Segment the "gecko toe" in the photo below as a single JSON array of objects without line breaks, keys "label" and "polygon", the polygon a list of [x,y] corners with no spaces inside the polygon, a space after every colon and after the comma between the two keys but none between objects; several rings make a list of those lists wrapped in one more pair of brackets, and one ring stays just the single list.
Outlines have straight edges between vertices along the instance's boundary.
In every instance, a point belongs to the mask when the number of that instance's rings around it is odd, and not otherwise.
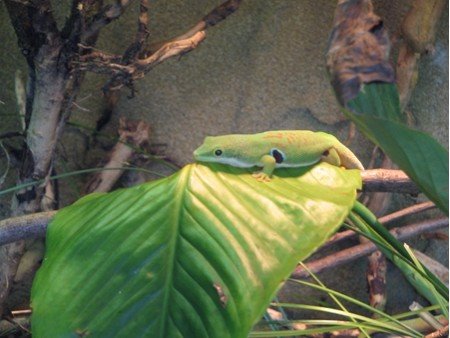
[{"label": "gecko toe", "polygon": [[263,172],[256,172],[252,174],[252,178],[253,177],[257,180],[261,182],[270,182],[270,180],[271,180],[269,176]]}]

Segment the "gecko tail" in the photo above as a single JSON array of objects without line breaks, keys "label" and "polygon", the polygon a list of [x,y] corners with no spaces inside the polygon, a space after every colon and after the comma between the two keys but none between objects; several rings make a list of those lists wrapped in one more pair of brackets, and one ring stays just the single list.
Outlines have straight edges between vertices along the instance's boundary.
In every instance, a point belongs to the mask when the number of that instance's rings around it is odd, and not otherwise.
[{"label": "gecko tail", "polygon": [[339,155],[340,160],[342,166],[348,169],[354,169],[365,170],[364,167],[360,161],[352,151],[341,143],[336,144],[334,147]]}]

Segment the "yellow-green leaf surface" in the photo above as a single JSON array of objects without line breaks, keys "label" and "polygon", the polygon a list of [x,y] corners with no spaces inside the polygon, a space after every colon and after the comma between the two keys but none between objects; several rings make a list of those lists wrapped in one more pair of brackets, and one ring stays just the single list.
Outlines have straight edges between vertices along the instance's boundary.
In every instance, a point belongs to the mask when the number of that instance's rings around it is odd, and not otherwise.
[{"label": "yellow-green leaf surface", "polygon": [[46,257],[32,288],[32,337],[144,337],[159,338],[246,337],[254,324],[260,317],[282,282],[294,268],[297,262],[307,257],[338,228],[354,204],[357,189],[361,184],[359,171],[343,169],[322,163],[311,168],[277,170],[271,182],[264,183],[254,180],[250,171],[221,165],[188,165],[171,177],[107,194],[91,195],[60,211],[48,228]]}]

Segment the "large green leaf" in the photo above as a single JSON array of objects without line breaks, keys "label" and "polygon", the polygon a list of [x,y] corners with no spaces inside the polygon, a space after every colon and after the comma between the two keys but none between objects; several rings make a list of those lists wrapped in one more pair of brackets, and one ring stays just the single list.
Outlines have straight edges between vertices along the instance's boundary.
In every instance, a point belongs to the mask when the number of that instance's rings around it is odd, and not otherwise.
[{"label": "large green leaf", "polygon": [[345,111],[346,115],[355,122],[360,130],[376,144],[403,170],[439,208],[448,214],[449,197],[448,184],[449,170],[448,159],[448,151],[428,134],[410,128],[402,123],[397,90],[395,84],[381,83],[365,84],[356,98],[347,103],[349,109]]},{"label": "large green leaf", "polygon": [[357,189],[361,184],[359,171],[343,169],[322,163],[311,168],[277,170],[272,182],[262,183],[252,178],[249,171],[221,165],[189,165],[171,177],[107,194],[91,195],[60,211],[48,228],[46,257],[33,285],[32,294],[32,337],[77,337],[84,334],[90,337],[150,337],[154,338],[193,337],[227,337],[234,338],[245,337],[262,314],[281,283],[294,268],[298,261],[306,258],[331,235],[342,222],[354,204]]}]

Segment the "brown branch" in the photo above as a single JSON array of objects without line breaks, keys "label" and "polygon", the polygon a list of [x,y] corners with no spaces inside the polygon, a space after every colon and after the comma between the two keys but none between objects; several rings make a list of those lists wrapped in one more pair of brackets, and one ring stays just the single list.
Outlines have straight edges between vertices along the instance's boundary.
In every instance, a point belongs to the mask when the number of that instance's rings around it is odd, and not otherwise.
[{"label": "brown branch", "polygon": [[[125,166],[135,152],[132,146],[139,147],[148,142],[149,136],[149,124],[143,121],[133,121],[122,118],[120,119],[119,134],[120,136],[119,141],[108,154],[109,159],[103,168],[119,168]],[[123,170],[105,170],[94,174],[88,182],[85,189],[85,193],[100,192],[106,192],[110,190],[123,173]]]},{"label": "brown branch", "polygon": [[[380,310],[384,311],[386,303],[386,283],[387,261],[385,255],[381,251],[377,250],[368,256],[368,265],[366,275],[367,283],[369,291],[369,302],[370,306]],[[364,244],[368,243],[368,240],[361,240],[361,243]]]},{"label": "brown branch", "polygon": [[[367,256],[368,266],[367,264],[366,276],[369,294],[369,304],[373,307],[384,312],[387,299],[386,284],[387,260],[385,256],[381,251],[378,250]],[[364,203],[374,215],[379,216],[385,213],[392,197],[392,193],[375,192],[366,194],[365,195]],[[394,167],[393,163],[381,150],[382,162],[381,167],[384,169],[393,169]],[[370,242],[370,240],[360,234],[359,238],[361,245]]]},{"label": "brown branch", "polygon": [[[227,0],[208,14],[199,22],[186,32],[170,40],[151,45],[148,49],[141,51],[143,44],[147,37],[147,1],[141,1],[138,31],[134,43],[128,47],[121,61],[117,63],[108,62],[105,60],[114,58],[102,52],[100,58],[87,55],[81,58],[78,64],[80,69],[98,73],[111,75],[111,78],[104,87],[104,91],[115,90],[122,88],[124,86],[132,86],[134,81],[141,78],[155,66],[171,57],[185,54],[194,49],[205,39],[206,35],[205,30],[210,27],[215,25],[226,18],[239,8],[241,0]],[[105,23],[102,19],[106,14],[102,14],[97,20],[98,24]]]},{"label": "brown branch", "polygon": [[88,68],[84,68],[82,63],[80,67],[91,71],[104,73],[108,71],[108,67],[113,75],[104,87],[104,91],[111,90],[116,90],[122,88],[124,85],[129,86],[136,80],[142,78],[157,65],[169,58],[176,56],[185,54],[196,48],[206,37],[206,33],[204,31],[200,31],[188,39],[169,42],[161,47],[160,49],[145,59],[139,59],[129,65],[107,64],[103,63],[98,65],[92,65]]},{"label": "brown branch", "polygon": [[32,238],[44,238],[45,236],[47,226],[56,213],[58,211],[49,211],[45,212],[37,213],[5,219],[0,221],[0,246],[17,241]]},{"label": "brown branch", "polygon": [[[337,267],[355,260],[356,259],[367,255],[378,249],[374,243],[364,243],[338,252],[314,261],[305,264],[312,273],[319,273],[327,269]],[[400,240],[404,240],[423,233],[436,230],[448,226],[448,218],[439,218],[414,224],[403,227],[391,229],[390,231],[393,236]],[[309,273],[299,265],[290,277],[299,279],[308,277]]]},{"label": "brown branch", "polygon": [[366,170],[361,172],[363,183],[363,191],[368,192],[389,192],[404,193],[416,195],[420,192],[419,188],[410,179],[404,172],[400,170],[382,169],[372,169],[370,170]]},{"label": "brown branch", "polygon": [[235,12],[239,7],[242,0],[228,0],[223,3],[214,9],[209,13],[202,18],[202,19],[186,32],[176,37],[169,40],[157,42],[152,44],[144,51],[143,56],[144,58],[149,56],[159,49],[164,45],[168,43],[187,39],[191,37],[195,34],[217,24],[221,21],[227,18],[227,16]]},{"label": "brown branch", "polygon": [[[432,202],[427,202],[420,204],[409,207],[380,218],[379,221],[384,224],[389,223],[395,221],[404,216],[428,210],[435,207]],[[20,227],[22,223],[20,223],[20,217],[16,218],[0,221],[0,245],[11,242],[8,238],[8,232],[13,231],[11,227],[6,228],[2,228],[3,225],[8,224],[14,224],[14,220],[19,223],[15,226]],[[324,246],[329,246],[342,240],[356,235],[354,232],[350,230],[335,234]],[[23,234],[24,238],[34,237],[33,234],[27,235],[27,230],[23,230]],[[41,231],[45,231],[46,223],[40,223],[35,226],[42,227]],[[21,232],[14,230],[17,234]],[[39,214],[44,216],[44,213]],[[29,222],[27,221],[23,221],[24,223]],[[22,217],[28,217],[27,215]],[[51,219],[47,219],[48,222]],[[21,238],[15,239],[17,240]]]},{"label": "brown branch", "polygon": [[145,43],[148,38],[149,34],[148,27],[148,0],[140,0],[140,13],[138,17],[138,27],[134,42],[130,45],[124,53],[122,60],[123,64],[127,64],[133,61],[138,57],[142,50]]},{"label": "brown branch", "polygon": [[[424,203],[417,204],[400,210],[385,216],[378,218],[379,222],[385,225],[396,221],[406,216],[415,214],[421,212],[436,208],[435,204],[432,202],[422,202]],[[343,240],[349,239],[358,235],[352,230],[348,230],[339,232],[332,236],[321,248],[328,247],[337,243]]]},{"label": "brown branch", "polygon": [[35,4],[34,2],[23,2],[12,0],[5,0],[4,3],[7,10],[13,27],[18,38],[18,43],[22,53],[30,66],[34,66],[34,58],[45,41],[49,36],[58,34],[57,25],[52,13],[50,1],[46,0]]},{"label": "brown branch", "polygon": [[98,34],[100,30],[114,20],[118,19],[124,12],[126,8],[133,0],[116,0],[115,4],[109,5],[104,6],[90,21],[87,25],[86,29],[81,35],[80,41],[84,42],[90,39],[94,36]]},{"label": "brown branch", "polygon": [[446,325],[440,329],[424,336],[424,338],[435,338],[448,337],[449,330],[449,326],[448,324]]},{"label": "brown branch", "polygon": [[106,91],[110,89],[117,90],[125,85],[129,85],[134,80],[141,78],[155,66],[171,57],[184,54],[195,48],[204,40],[206,36],[205,32],[201,31],[193,36],[184,40],[169,42],[164,45],[154,53],[145,59],[139,59],[134,62],[127,65],[109,62],[116,57],[105,53],[96,51],[93,55],[89,54],[80,57],[80,59],[77,63],[81,70],[85,70],[101,74],[108,74],[112,76],[105,86],[104,90]]},{"label": "brown branch", "polygon": [[205,22],[205,28],[207,28],[215,25],[237,10],[239,7],[242,0],[228,0],[214,9],[203,18],[202,21]]},{"label": "brown branch", "polygon": [[137,60],[137,68],[140,68],[146,72],[151,69],[154,65],[158,64],[167,59],[174,56],[184,54],[190,51],[195,48],[205,39],[206,35],[205,31],[199,31],[188,38],[183,40],[178,40],[164,44],[161,48],[154,53],[148,57],[144,59]]},{"label": "brown branch", "polygon": [[113,54],[108,54],[91,46],[88,46],[80,43],[78,46],[80,49],[84,50],[84,54],[80,56],[79,61],[86,63],[88,62],[97,60],[105,62],[118,63],[122,60],[122,56]]}]

